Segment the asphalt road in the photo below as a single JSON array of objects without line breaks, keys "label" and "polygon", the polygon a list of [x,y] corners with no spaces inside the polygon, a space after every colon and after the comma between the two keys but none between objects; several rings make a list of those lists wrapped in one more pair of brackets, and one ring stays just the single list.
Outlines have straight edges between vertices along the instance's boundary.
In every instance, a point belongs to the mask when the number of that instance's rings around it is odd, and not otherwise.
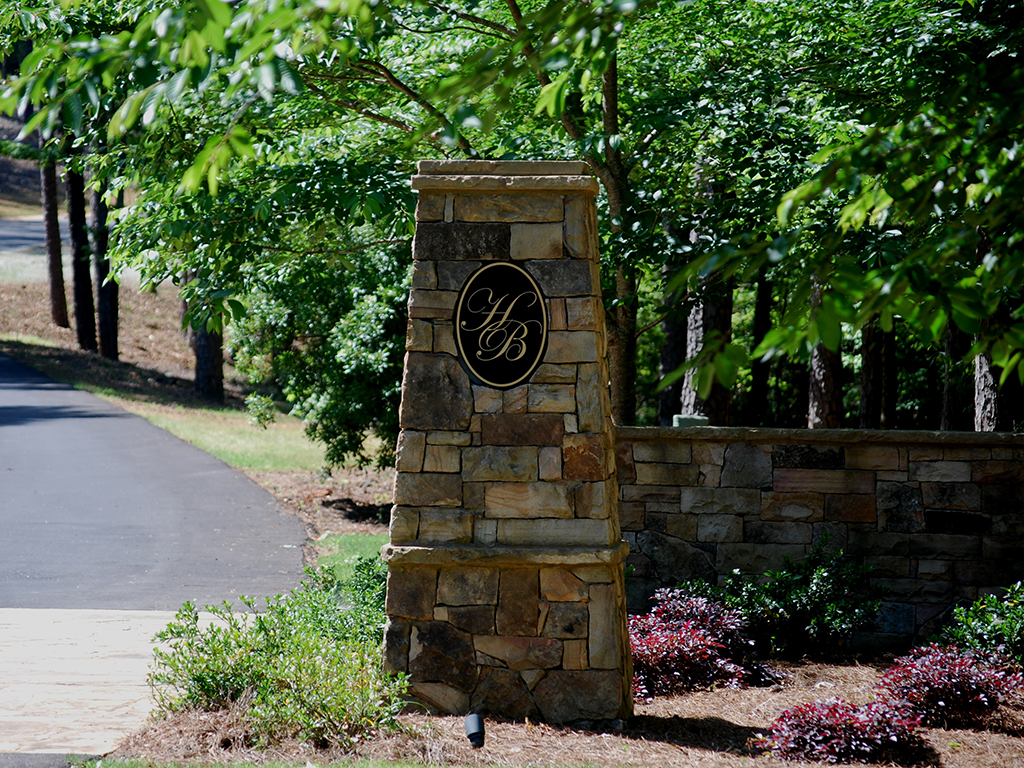
[{"label": "asphalt road", "polygon": [[[14,219],[0,219],[0,251],[12,250],[26,248],[45,248],[45,238],[44,221],[29,221]],[[66,218],[61,218],[59,223],[63,242],[67,245],[68,239],[68,223]]]},{"label": "asphalt road", "polygon": [[242,474],[141,419],[88,394],[54,381],[0,354],[0,608],[174,610],[188,599],[202,607],[246,595],[259,597],[285,592],[300,581],[304,530],[297,519],[279,512],[276,501]]}]

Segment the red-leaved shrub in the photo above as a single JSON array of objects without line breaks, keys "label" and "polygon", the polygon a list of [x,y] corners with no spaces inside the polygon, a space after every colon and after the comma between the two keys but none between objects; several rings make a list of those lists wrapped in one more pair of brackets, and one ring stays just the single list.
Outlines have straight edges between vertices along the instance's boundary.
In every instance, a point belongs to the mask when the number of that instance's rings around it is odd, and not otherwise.
[{"label": "red-leaved shrub", "polygon": [[755,746],[770,751],[774,757],[795,760],[811,760],[830,763],[873,762],[913,763],[924,748],[924,744],[917,730],[919,718],[885,702],[875,702],[855,707],[839,698],[803,704],[784,712],[772,723],[770,735],[755,742]]},{"label": "red-leaved shrub", "polygon": [[745,636],[746,622],[741,611],[728,608],[722,603],[707,598],[690,596],[678,589],[663,588],[656,591],[654,597],[655,605],[649,613],[667,628],[681,628],[688,623],[708,634],[725,649],[725,656],[738,662],[751,652],[754,643]]},{"label": "red-leaved shrub", "polygon": [[1024,682],[1021,674],[1007,671],[1012,664],[1009,658],[959,649],[955,646],[943,647],[934,644],[913,649],[908,656],[897,658],[875,686],[880,698],[897,706],[902,705],[921,717],[924,724],[942,727],[952,727],[976,725],[1000,706],[1001,702],[1021,698]]}]

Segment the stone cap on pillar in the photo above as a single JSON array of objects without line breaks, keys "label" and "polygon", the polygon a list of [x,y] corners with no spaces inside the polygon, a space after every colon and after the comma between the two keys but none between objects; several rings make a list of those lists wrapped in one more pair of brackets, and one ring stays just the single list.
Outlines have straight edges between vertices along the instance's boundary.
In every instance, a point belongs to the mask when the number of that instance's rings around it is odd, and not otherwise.
[{"label": "stone cap on pillar", "polygon": [[600,189],[596,179],[589,175],[589,165],[581,162],[485,161],[480,160],[456,161],[421,161],[418,165],[419,174],[412,178],[412,189],[423,192],[503,193],[532,192],[545,192],[596,195]]},{"label": "stone cap on pillar", "polygon": [[425,160],[418,163],[417,170],[420,175],[454,174],[459,175],[490,175],[535,176],[558,175],[562,176],[589,175],[590,167],[586,162],[566,161],[500,161],[478,160]]}]

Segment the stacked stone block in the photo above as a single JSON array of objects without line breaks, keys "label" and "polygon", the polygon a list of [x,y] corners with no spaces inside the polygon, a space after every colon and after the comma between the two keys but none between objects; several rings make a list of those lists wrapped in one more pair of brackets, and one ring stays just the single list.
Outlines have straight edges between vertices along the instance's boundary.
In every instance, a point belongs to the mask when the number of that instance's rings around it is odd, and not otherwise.
[{"label": "stacked stone block", "polygon": [[799,560],[821,539],[874,567],[874,582],[889,589],[875,632],[858,639],[865,644],[882,645],[931,634],[952,605],[1008,585],[1024,577],[1024,437],[1004,434],[705,428],[688,429],[628,428],[616,430],[621,525],[631,548],[630,611],[644,612],[653,589],[697,578],[714,581],[737,569],[750,575],[781,568],[786,557]]},{"label": "stacked stone block", "polygon": [[[594,204],[597,185],[580,163],[504,163],[471,161],[422,163],[412,185],[419,193],[394,500],[386,559],[389,565],[385,659],[389,669],[409,674],[413,695],[435,710],[459,714],[468,712],[560,722],[621,718],[631,713],[631,671],[626,631],[623,562],[626,553],[618,522],[616,485]],[[546,297],[549,328],[547,349],[541,365],[524,384],[504,390],[473,383],[458,359],[452,320],[459,291],[472,272],[493,261],[512,261],[529,271]]]}]

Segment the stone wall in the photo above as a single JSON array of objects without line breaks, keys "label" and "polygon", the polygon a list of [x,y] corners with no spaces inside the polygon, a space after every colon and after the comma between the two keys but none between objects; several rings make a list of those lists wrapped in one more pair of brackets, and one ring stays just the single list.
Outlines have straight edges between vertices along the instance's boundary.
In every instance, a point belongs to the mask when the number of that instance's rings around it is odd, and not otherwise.
[{"label": "stone wall", "polygon": [[[475,713],[561,722],[621,718],[632,713],[631,681],[622,562],[625,554],[617,515],[614,458],[593,198],[598,188],[582,163],[423,162],[412,184],[419,193],[395,488],[389,543],[382,552],[389,565],[385,666],[409,674],[412,694],[434,710],[458,714]],[[497,263],[520,266],[536,281],[546,301],[547,332],[541,365],[522,384],[496,388],[471,379],[474,362],[462,357],[464,339],[452,325],[461,288]]]},{"label": "stone wall", "polygon": [[799,559],[827,534],[827,547],[840,548],[874,567],[874,582],[890,589],[875,633],[858,640],[876,645],[897,643],[932,633],[951,605],[1024,578],[1024,436],[1003,434],[719,428],[618,428],[617,443],[620,521],[631,551],[627,562],[634,567],[627,584],[631,612],[643,612],[654,588],[696,578],[715,580],[735,569],[752,575],[781,567],[785,558]]}]

